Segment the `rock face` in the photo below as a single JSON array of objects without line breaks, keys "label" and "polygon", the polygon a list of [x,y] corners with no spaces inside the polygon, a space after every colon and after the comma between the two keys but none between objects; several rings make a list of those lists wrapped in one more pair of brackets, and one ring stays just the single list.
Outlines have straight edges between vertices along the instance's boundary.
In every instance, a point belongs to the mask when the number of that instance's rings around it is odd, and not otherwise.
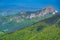
[{"label": "rock face", "polygon": [[58,12],[58,11],[53,8],[54,7],[49,6],[45,8],[44,8],[40,11],[39,16],[43,16],[47,14],[51,14],[49,13],[54,14]]},{"label": "rock face", "polygon": [[32,18],[44,16],[48,14],[52,14],[53,15],[57,13],[58,11],[53,8],[54,7],[49,6],[45,8],[44,8],[41,10],[35,11],[37,12],[32,13],[29,15],[31,19]]}]

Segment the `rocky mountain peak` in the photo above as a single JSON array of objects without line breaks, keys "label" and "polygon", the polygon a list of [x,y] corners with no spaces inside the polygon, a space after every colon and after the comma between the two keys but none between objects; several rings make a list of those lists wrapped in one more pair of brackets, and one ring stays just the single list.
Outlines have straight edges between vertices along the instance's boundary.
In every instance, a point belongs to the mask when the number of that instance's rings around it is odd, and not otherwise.
[{"label": "rocky mountain peak", "polygon": [[58,11],[53,8],[52,6],[49,6],[44,8],[40,11],[39,15],[42,16],[43,16],[50,13],[53,14],[57,13]]}]

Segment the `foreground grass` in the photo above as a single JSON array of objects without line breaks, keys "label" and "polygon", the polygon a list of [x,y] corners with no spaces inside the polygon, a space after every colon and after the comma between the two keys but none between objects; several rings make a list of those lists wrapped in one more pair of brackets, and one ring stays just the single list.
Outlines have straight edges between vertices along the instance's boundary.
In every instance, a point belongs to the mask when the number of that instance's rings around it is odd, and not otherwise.
[{"label": "foreground grass", "polygon": [[14,33],[7,34],[0,38],[0,40],[60,40],[60,28],[55,25],[51,26],[49,26],[43,22],[38,22],[40,23],[37,23],[29,27],[24,28],[24,29],[13,32]]},{"label": "foreground grass", "polygon": [[30,40],[60,40],[60,28],[59,28],[54,25],[55,26],[48,27],[42,30],[42,32],[38,33],[37,36],[36,36]]},{"label": "foreground grass", "polygon": [[7,33],[5,33],[1,31],[0,32],[0,37],[6,34]]}]

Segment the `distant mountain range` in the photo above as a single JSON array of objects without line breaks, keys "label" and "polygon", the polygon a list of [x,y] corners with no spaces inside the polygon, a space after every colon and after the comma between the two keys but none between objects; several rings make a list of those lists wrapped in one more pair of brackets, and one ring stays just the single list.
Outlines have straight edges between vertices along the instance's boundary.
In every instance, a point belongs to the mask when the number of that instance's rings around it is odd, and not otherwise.
[{"label": "distant mountain range", "polygon": [[[34,11],[20,11],[16,13],[18,14],[15,14],[7,16],[1,16],[0,19],[0,30],[6,32],[10,33],[11,32],[18,30],[19,30],[26,27],[27,26],[31,25],[35,23],[43,20],[54,16],[54,15],[58,14],[58,11],[53,8],[50,6],[47,7],[40,10]],[[9,13],[8,11],[7,13]]]}]

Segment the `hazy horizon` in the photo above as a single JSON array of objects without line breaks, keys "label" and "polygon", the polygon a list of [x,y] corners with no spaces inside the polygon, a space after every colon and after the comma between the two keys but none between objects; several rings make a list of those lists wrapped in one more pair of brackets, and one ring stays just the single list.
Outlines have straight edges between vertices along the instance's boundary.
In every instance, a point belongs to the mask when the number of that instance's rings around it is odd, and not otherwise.
[{"label": "hazy horizon", "polygon": [[[20,10],[31,11],[42,10],[40,9],[44,8],[48,6],[51,6],[55,9],[59,11],[60,11],[60,9],[59,0],[0,0],[0,15],[4,15],[5,17],[5,15],[16,14],[16,11],[17,13],[19,9]],[[9,12],[6,12],[7,11]],[[11,14],[11,12],[12,12],[12,13]]]},{"label": "hazy horizon", "polygon": [[58,10],[60,10],[59,1],[60,0],[0,0],[0,9],[17,9],[30,10],[37,10],[41,8],[43,8],[50,5],[54,7]]}]

